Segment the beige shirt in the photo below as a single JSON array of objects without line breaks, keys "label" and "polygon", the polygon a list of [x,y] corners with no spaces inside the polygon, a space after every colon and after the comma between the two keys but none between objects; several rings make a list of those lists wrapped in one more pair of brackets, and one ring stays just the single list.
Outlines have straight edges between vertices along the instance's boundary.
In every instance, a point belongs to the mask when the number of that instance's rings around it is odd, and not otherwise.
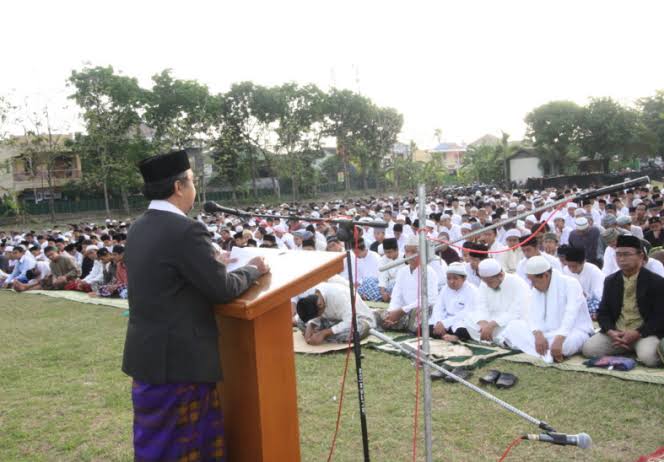
[{"label": "beige shirt", "polygon": [[638,273],[630,277],[623,276],[624,287],[623,304],[621,314],[616,324],[616,328],[619,330],[633,330],[641,326],[643,321],[639,312],[637,303],[636,294],[637,281]]}]

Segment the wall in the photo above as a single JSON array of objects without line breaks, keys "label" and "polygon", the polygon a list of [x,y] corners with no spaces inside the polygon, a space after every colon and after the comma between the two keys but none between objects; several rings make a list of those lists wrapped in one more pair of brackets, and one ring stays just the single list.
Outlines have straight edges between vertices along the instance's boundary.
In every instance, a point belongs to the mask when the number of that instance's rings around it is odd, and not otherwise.
[{"label": "wall", "polygon": [[510,179],[511,182],[524,183],[530,178],[542,177],[543,173],[539,165],[539,159],[535,157],[527,157],[525,158],[518,158],[510,159],[509,163]]}]

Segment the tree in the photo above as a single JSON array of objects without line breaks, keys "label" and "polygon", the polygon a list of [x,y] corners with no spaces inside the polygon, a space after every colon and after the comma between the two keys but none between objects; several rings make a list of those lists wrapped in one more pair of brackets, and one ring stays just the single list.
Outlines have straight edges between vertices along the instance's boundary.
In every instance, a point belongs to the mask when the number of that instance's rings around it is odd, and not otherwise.
[{"label": "tree", "polygon": [[541,157],[540,160],[544,167],[551,175],[556,175],[564,172],[564,167],[573,152],[580,133],[580,125],[584,110],[575,103],[568,101],[552,101],[536,108],[526,116],[525,121],[527,125],[526,136],[532,140],[534,146]]},{"label": "tree", "polygon": [[653,96],[642,98],[637,101],[637,107],[641,110],[642,122],[654,138],[654,147],[655,153],[664,156],[664,90],[658,90]]},{"label": "tree", "polygon": [[368,191],[368,177],[372,173],[378,182],[383,173],[381,169],[383,161],[397,141],[397,136],[400,132],[403,124],[403,116],[392,108],[379,108],[370,103],[367,113],[367,120],[358,136],[354,137],[352,141],[351,151],[360,164],[364,192]]},{"label": "tree", "polygon": [[340,90],[333,87],[325,101],[325,135],[336,138],[337,154],[342,160],[344,170],[345,188],[347,195],[350,191],[350,168],[351,150],[353,146],[357,147],[357,137],[361,136],[369,119],[370,101],[366,98],[349,90]]},{"label": "tree", "polygon": [[442,130],[441,128],[437,128],[435,129],[434,130],[434,136],[437,141],[437,142],[439,145],[442,141]]},{"label": "tree", "polygon": [[[22,127],[24,132],[23,137],[19,138],[14,138],[11,142],[18,150],[33,181],[38,177],[45,179],[48,192],[48,200],[50,219],[55,222],[54,189],[55,175],[65,177],[73,171],[72,154],[65,144],[66,136],[55,131],[66,131],[64,130],[55,130],[52,124],[50,110],[47,105],[38,111],[29,111],[27,101],[24,110],[25,116],[17,118],[16,123]],[[34,187],[34,197],[37,202],[36,186]]]},{"label": "tree", "polygon": [[146,101],[144,118],[147,124],[154,130],[153,146],[156,151],[165,151],[173,149],[182,149],[195,148],[194,153],[196,173],[200,187],[199,195],[204,202],[206,198],[206,187],[205,170],[203,154],[209,136],[211,121],[210,113],[207,109],[211,98],[208,87],[193,80],[181,80],[173,78],[169,68],[152,77],[153,85],[152,90],[146,93]]},{"label": "tree", "polygon": [[287,171],[291,179],[293,199],[297,200],[299,198],[301,186],[307,177],[312,180],[311,165],[314,158],[321,156],[320,145],[323,133],[324,103],[324,93],[315,85],[298,86],[292,82],[273,89],[277,102],[276,120],[277,124],[275,131],[276,139],[275,152],[287,158]]},{"label": "tree", "polygon": [[502,156],[497,154],[501,151],[494,146],[486,145],[473,146],[469,147],[463,159],[460,171],[460,175],[465,182],[477,182],[491,184],[497,184],[504,181],[504,172]]},{"label": "tree", "polygon": [[[139,87],[136,79],[116,74],[111,66],[105,67],[87,67],[79,71],[73,71],[68,81],[74,89],[74,93],[70,96],[82,109],[87,133],[86,141],[89,154],[94,156],[98,164],[98,169],[92,173],[98,177],[103,189],[106,212],[110,216],[109,193],[109,184],[113,170],[130,164],[128,157],[128,146],[136,136],[141,119],[139,115],[145,99],[145,92]],[[121,184],[121,194],[126,203],[127,189]]]},{"label": "tree", "polygon": [[654,140],[643,138],[646,133],[645,126],[636,111],[622,106],[611,98],[594,98],[584,110],[582,116],[580,126],[579,144],[584,154],[596,159],[602,159],[605,173],[608,173],[610,158],[616,155],[624,160],[628,160],[638,155],[652,152],[654,148],[653,144]]}]

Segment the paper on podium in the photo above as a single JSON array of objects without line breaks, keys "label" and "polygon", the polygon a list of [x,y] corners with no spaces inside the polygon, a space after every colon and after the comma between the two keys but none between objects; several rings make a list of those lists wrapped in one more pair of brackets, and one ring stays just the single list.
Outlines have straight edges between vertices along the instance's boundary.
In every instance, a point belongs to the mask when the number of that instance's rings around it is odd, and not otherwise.
[{"label": "paper on podium", "polygon": [[257,256],[264,256],[269,264],[272,259],[276,258],[277,256],[285,254],[286,250],[268,248],[242,247],[233,247],[230,253],[231,260],[227,266],[227,271],[233,271],[246,265],[253,258]]}]

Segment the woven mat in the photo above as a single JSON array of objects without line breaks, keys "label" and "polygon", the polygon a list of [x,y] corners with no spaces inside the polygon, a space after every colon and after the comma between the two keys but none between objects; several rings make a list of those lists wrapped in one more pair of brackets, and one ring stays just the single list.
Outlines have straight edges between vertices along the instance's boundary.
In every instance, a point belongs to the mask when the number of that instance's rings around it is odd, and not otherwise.
[{"label": "woven mat", "polygon": [[[438,339],[431,339],[429,356],[434,362],[455,367],[462,366],[470,368],[480,367],[493,359],[514,353],[510,350],[491,345],[484,345],[468,342],[453,343]],[[401,354],[400,350],[390,344],[385,343],[380,345],[370,345],[381,351],[396,354]],[[405,340],[399,342],[413,348],[417,348],[417,339],[409,335]]]},{"label": "woven mat", "polygon": [[30,290],[20,293],[23,295],[42,295],[55,298],[60,298],[81,303],[109,306],[126,310],[129,308],[127,300],[117,298],[99,297],[91,297],[86,293],[75,291],[70,291],[56,290],[52,291],[40,290]]},{"label": "woven mat", "polygon": [[582,372],[611,376],[627,380],[664,385],[664,368],[648,368],[640,365],[629,371],[623,371],[609,370],[602,368],[592,367],[588,367],[582,364],[586,359],[579,355],[576,355],[560,363],[546,363],[538,358],[523,353],[502,358],[505,360],[513,362],[531,364],[540,367],[552,367],[560,370]]},{"label": "woven mat", "polygon": [[[298,330],[293,332],[293,341],[295,353],[308,354],[322,354],[336,351],[345,350],[347,349],[348,345],[347,343],[335,343],[327,342],[320,345],[311,345],[307,344],[302,333]],[[371,336],[369,336],[360,342],[361,345],[366,345],[370,343],[382,343],[381,339]]]}]

